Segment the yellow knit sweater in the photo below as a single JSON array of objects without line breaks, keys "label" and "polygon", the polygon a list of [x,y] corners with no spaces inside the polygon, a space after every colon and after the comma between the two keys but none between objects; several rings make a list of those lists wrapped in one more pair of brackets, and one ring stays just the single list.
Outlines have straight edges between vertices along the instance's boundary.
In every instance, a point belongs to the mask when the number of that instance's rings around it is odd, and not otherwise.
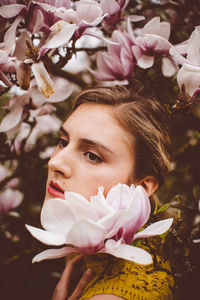
[{"label": "yellow knit sweater", "polygon": [[137,300],[154,300],[173,299],[172,294],[172,289],[174,285],[174,281],[169,262],[159,255],[159,245],[157,239],[152,239],[149,245],[143,244],[141,247],[151,253],[153,257],[154,263],[150,265],[141,265],[105,254],[90,255],[85,257],[85,263],[82,267],[82,271],[87,268],[91,267],[95,275],[95,276],[85,289],[82,295],[79,299],[81,300],[86,299],[98,294],[112,294],[130,300],[132,299]]}]

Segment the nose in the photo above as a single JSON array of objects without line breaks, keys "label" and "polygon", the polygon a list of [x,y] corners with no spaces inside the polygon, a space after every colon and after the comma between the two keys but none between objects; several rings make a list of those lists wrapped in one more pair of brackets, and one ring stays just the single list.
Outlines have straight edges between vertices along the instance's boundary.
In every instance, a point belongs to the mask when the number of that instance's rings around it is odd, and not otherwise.
[{"label": "nose", "polygon": [[65,148],[61,150],[55,150],[50,159],[48,163],[48,166],[51,171],[55,173],[60,174],[65,177],[67,178],[71,177],[72,173],[72,169],[70,157],[69,151],[65,150],[67,149]]}]

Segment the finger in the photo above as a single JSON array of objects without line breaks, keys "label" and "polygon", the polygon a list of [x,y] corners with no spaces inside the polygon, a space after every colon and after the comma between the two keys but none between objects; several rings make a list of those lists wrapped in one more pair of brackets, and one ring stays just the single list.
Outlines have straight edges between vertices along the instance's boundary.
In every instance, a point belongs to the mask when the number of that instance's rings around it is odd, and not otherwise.
[{"label": "finger", "polygon": [[79,298],[81,295],[84,289],[87,285],[91,279],[92,277],[92,268],[91,270],[90,268],[86,270],[82,276],[80,281],[79,282],[70,298],[67,299],[70,300],[75,300],[79,299]]},{"label": "finger", "polygon": [[73,268],[76,263],[81,260],[83,256],[81,255],[80,255],[68,261],[60,279],[54,291],[54,293],[52,299],[53,300],[65,300],[68,296],[68,292],[70,284],[70,280],[73,270]]}]

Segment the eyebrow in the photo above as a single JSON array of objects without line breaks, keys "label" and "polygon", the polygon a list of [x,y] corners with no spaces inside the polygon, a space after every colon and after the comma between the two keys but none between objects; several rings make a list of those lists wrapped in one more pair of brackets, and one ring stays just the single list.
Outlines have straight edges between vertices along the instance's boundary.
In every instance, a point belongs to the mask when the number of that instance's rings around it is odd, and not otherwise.
[{"label": "eyebrow", "polygon": [[[114,153],[108,148],[104,145],[96,141],[84,138],[80,138],[82,139],[79,139],[79,141],[82,145],[83,144],[99,148],[101,148],[114,155]],[[61,126],[60,131],[60,133],[64,134],[65,136],[69,138],[69,133],[62,127],[64,126]]]}]

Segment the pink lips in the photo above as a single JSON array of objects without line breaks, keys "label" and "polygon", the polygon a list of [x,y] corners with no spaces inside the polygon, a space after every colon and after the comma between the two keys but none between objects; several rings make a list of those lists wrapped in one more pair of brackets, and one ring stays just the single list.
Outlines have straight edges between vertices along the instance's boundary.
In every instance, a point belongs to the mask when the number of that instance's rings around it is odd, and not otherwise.
[{"label": "pink lips", "polygon": [[53,196],[58,197],[64,199],[65,199],[64,194],[65,191],[55,182],[51,180],[49,185],[48,190],[49,194],[51,194]]}]

